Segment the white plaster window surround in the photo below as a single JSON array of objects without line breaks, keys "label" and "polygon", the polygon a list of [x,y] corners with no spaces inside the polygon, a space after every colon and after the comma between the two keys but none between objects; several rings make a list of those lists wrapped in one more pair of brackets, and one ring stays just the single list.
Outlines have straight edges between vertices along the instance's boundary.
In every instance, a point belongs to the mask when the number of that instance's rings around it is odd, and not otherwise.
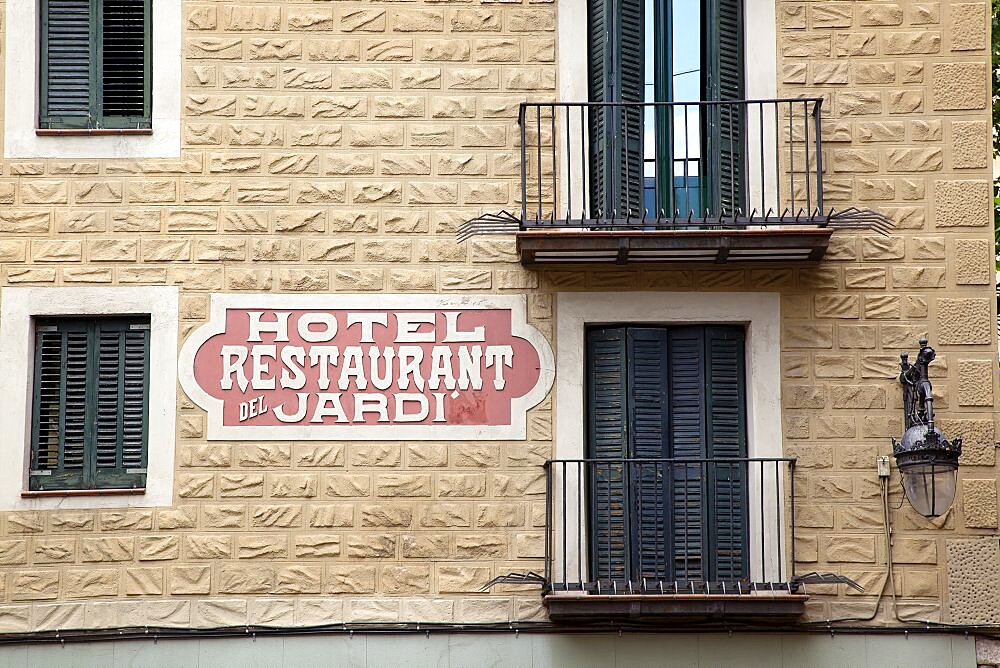
[{"label": "white plaster window surround", "polygon": [[[752,458],[782,457],[780,389],[780,296],[776,293],[627,292],[607,293],[561,292],[556,294],[556,329],[555,440],[554,459],[586,459],[585,358],[585,330],[588,325],[628,323],[657,324],[743,324],[746,328],[746,384],[748,456]],[[752,514],[749,528],[750,554],[765,554],[763,570],[770,575],[778,572],[779,545],[787,552],[784,518],[774,516],[775,512],[784,512],[784,505],[767,502],[763,521]],[[574,484],[567,484],[566,523],[557,517],[555,545],[562,545],[562,526],[580,526],[581,545],[586,546],[587,517],[577,511],[587,505],[580,503],[580,488]],[[784,498],[783,484],[766,477],[763,481],[751,471],[748,508],[759,508],[762,493],[766,500]],[[569,541],[566,557],[566,573],[586,572],[587,556],[579,553],[574,535]],[[561,500],[563,492],[557,480],[552,496]],[[760,565],[752,564],[751,577],[760,576]],[[562,572],[563,564],[558,559],[553,572]]]},{"label": "white plaster window surround", "polygon": [[36,134],[39,85],[38,57],[40,37],[38,23],[40,0],[13,0],[6,3],[4,111],[2,117],[5,158],[170,158],[180,156],[181,134],[181,0],[155,0],[152,4],[152,133],[141,135],[66,135],[40,136]]},{"label": "white plaster window surround", "polygon": [[[175,449],[178,319],[179,289],[173,285],[147,287],[77,288],[3,288],[0,293],[0,394],[4,403],[0,445],[0,510],[23,510],[65,508],[105,508],[164,506],[172,504]],[[150,316],[150,376],[148,404],[148,446],[146,487],[144,494],[118,495],[21,497],[21,492],[27,489],[31,428],[34,317],[47,316],[102,316],[142,314]]]}]

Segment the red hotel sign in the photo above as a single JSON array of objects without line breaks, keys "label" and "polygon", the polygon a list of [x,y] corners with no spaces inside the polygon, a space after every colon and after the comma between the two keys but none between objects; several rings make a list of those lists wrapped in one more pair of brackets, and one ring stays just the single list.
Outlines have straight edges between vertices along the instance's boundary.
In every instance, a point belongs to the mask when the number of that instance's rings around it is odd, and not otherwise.
[{"label": "red hotel sign", "polygon": [[554,379],[554,363],[551,349],[541,333],[526,323],[524,296],[358,295],[266,295],[214,294],[210,321],[193,333],[180,352],[181,385],[192,400],[207,411],[209,439],[289,440],[318,439],[378,440],[525,439],[526,411],[544,398]]}]

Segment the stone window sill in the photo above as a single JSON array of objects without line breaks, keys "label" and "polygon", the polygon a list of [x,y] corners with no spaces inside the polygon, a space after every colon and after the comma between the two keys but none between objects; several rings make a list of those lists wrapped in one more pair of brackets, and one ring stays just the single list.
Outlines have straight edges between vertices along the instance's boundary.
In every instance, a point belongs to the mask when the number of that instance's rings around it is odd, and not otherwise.
[{"label": "stone window sill", "polygon": [[33,491],[27,490],[21,492],[21,498],[27,498],[70,496],[74,497],[87,496],[126,495],[140,495],[146,492],[146,488],[125,488],[121,489],[93,489],[71,490],[51,490]]},{"label": "stone window sill", "polygon": [[76,129],[60,128],[37,128],[34,133],[39,136],[104,136],[127,135],[152,135],[153,131],[151,128],[134,128],[112,129],[103,128],[93,129],[80,128]]}]

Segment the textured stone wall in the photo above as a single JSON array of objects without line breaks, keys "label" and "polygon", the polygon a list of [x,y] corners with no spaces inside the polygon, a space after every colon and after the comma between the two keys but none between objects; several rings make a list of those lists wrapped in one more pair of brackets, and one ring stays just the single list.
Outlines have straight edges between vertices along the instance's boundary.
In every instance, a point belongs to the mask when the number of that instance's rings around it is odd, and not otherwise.
[{"label": "textured stone wall", "polygon": [[[494,291],[522,294],[539,280],[517,264],[511,239],[455,243],[455,226],[482,211],[514,207],[519,166],[516,117],[519,102],[555,95],[555,13],[553,3],[343,2],[183,2],[183,148],[179,160],[21,160],[0,162],[0,261],[3,286],[180,284],[182,337],[207,318],[208,295],[215,291],[329,292]],[[0,549],[0,631],[136,623],[210,626],[247,623],[310,624],[343,621],[487,621],[538,618],[541,602],[534,590],[517,597],[501,589],[480,595],[482,585],[498,573],[542,569],[544,486],[540,463],[549,455],[551,412],[546,402],[530,415],[528,441],[510,443],[207,443],[203,415],[180,394],[175,505],[166,509],[2,513]],[[529,299],[529,317],[548,334],[552,297],[540,292]]]},{"label": "textured stone wall", "polygon": [[[803,500],[796,514],[799,569],[844,572],[870,589],[864,596],[814,597],[808,615],[817,619],[871,615],[886,553],[874,457],[890,452],[888,437],[902,432],[897,353],[916,350],[918,337],[927,335],[940,354],[931,368],[942,429],[966,437],[958,499],[950,514],[933,522],[916,516],[904,500],[895,474],[890,484],[894,532],[892,549],[902,618],[991,620],[994,613],[966,607],[943,567],[955,552],[945,547],[957,534],[995,535],[997,524],[994,405],[997,358],[994,315],[990,196],[990,136],[987,75],[989,26],[985,2],[778,2],[779,94],[789,96],[816,95],[824,98],[825,192],[831,206],[869,206],[892,216],[897,227],[891,236],[836,234],[825,263],[813,271],[799,271],[797,287],[784,293],[783,389],[785,451],[800,458]],[[884,607],[880,620],[893,621],[892,607]],[[983,565],[996,575],[996,559]],[[950,592],[950,616],[944,608]]]},{"label": "textured stone wall", "polygon": [[[0,285],[180,284],[182,336],[206,319],[210,292],[528,292],[530,320],[551,338],[558,290],[781,291],[784,451],[798,458],[797,569],[843,572],[870,588],[862,598],[835,587],[811,587],[810,619],[869,614],[885,557],[874,459],[901,430],[897,357],[926,333],[941,353],[933,372],[944,429],[967,437],[960,496],[951,514],[933,522],[915,517],[906,503],[893,512],[900,611],[917,616],[948,617],[947,540],[993,535],[997,529],[994,409],[996,353],[988,172],[987,23],[985,3],[778,3],[779,92],[824,96],[828,200],[833,206],[870,206],[894,216],[898,229],[890,236],[838,233],[822,265],[658,267],[529,271],[518,265],[512,239],[486,237],[458,245],[453,232],[467,217],[518,205],[517,103],[555,97],[555,10],[552,2],[190,2],[184,1],[183,156],[165,160],[7,160],[0,164]],[[204,415],[180,394],[175,502],[171,508],[0,513],[0,631],[128,624],[213,626],[245,623],[310,624],[344,621],[486,621],[545,618],[536,589],[477,591],[493,575],[542,569],[544,494],[541,462],[551,456],[552,400],[531,411],[528,441],[479,443],[234,443],[206,441]],[[584,57],[571,42],[564,57]],[[894,623],[887,607],[877,622]],[[891,504],[901,500],[894,478]]]}]

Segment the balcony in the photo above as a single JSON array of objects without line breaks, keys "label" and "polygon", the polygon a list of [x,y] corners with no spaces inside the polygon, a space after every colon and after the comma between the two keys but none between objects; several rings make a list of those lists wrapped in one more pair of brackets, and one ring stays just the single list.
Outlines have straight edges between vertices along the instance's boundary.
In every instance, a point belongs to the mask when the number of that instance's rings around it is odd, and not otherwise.
[{"label": "balcony", "polygon": [[520,108],[520,216],[505,212],[484,215],[463,225],[459,239],[479,234],[515,234],[522,264],[583,263],[786,261],[813,262],[822,259],[834,231],[843,227],[887,231],[892,223],[877,212],[852,208],[836,211],[826,208],[823,191],[822,98],[708,102],[632,103],[523,103]]},{"label": "balcony", "polygon": [[544,600],[554,621],[629,619],[717,620],[721,619],[788,620],[802,614],[807,597],[793,576],[794,550],[794,459],[773,458],[730,458],[726,459],[602,459],[556,460],[546,462],[546,550]]}]

